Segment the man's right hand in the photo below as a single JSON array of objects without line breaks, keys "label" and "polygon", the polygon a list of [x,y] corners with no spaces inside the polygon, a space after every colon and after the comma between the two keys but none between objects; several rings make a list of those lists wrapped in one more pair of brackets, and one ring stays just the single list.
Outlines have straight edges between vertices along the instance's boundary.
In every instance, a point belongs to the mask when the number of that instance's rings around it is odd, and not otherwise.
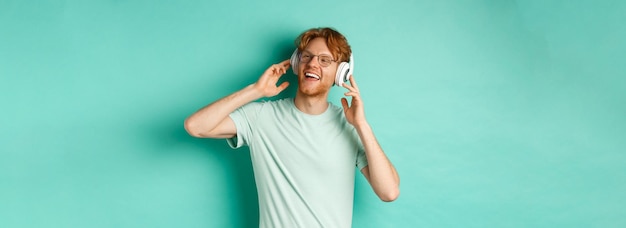
[{"label": "man's right hand", "polygon": [[254,88],[259,92],[265,97],[272,97],[277,95],[288,87],[289,82],[284,82],[277,86],[276,85],[281,76],[286,73],[290,66],[290,60],[288,59],[276,64],[270,66],[261,76],[258,81],[254,84]]}]

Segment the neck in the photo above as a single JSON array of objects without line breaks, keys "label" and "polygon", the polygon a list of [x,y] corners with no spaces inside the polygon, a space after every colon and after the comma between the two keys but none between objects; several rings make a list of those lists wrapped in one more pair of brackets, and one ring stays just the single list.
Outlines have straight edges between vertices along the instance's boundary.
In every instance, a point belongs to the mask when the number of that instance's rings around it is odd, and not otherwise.
[{"label": "neck", "polygon": [[295,97],[294,102],[297,109],[304,113],[312,115],[318,115],[324,113],[328,109],[329,103],[327,100],[328,93],[323,94],[318,96],[308,96],[298,92]]}]

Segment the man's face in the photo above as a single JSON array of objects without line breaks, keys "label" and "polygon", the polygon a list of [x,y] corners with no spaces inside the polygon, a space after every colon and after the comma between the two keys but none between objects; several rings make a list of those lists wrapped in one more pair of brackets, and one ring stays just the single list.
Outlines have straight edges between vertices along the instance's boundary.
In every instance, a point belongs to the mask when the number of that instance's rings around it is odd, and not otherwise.
[{"label": "man's face", "polygon": [[328,48],[326,42],[323,38],[315,38],[309,42],[300,55],[308,55],[313,57],[307,64],[300,60],[298,68],[299,70],[298,74],[299,90],[302,94],[310,96],[317,96],[327,94],[332,86],[334,82],[338,63],[332,61],[329,66],[324,67],[320,65],[319,56],[330,56],[332,59],[332,54]]}]

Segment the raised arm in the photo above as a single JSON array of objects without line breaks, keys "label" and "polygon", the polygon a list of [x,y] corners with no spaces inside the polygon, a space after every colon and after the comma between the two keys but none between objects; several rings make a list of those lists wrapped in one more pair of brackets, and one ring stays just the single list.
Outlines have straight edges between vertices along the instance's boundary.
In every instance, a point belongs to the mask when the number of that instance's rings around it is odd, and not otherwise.
[{"label": "raised arm", "polygon": [[370,126],[365,117],[364,110],[358,87],[354,81],[354,77],[350,77],[350,86],[345,83],[342,85],[349,91],[344,94],[352,97],[350,107],[346,98],[341,99],[347,121],[355,127],[364,147],[368,163],[361,171],[368,181],[374,191],[380,199],[386,202],[394,201],[399,195],[399,176],[395,168],[385,154],[382,148],[378,142]]},{"label": "raised arm", "polygon": [[248,103],[263,97],[271,97],[276,95],[285,90],[290,83],[284,82],[278,86],[276,84],[281,76],[284,75],[289,67],[289,59],[282,62],[271,66],[264,72],[256,83],[249,85],[242,89],[236,92],[218,100],[202,108],[194,113],[185,120],[184,126],[186,130],[191,136],[203,138],[230,138],[235,136],[237,132],[236,126],[228,115],[238,108]]}]

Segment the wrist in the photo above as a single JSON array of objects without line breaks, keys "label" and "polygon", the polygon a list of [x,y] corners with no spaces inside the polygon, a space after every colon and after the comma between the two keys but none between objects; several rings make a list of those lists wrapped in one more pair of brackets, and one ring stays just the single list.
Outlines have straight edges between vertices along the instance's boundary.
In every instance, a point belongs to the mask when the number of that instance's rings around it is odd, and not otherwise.
[{"label": "wrist", "polygon": [[253,101],[264,97],[264,96],[261,90],[257,88],[256,83],[254,83],[245,87],[242,91],[249,99]]},{"label": "wrist", "polygon": [[369,123],[365,120],[357,122],[354,125],[355,129],[360,132],[367,130],[371,130],[371,125],[370,127]]}]

